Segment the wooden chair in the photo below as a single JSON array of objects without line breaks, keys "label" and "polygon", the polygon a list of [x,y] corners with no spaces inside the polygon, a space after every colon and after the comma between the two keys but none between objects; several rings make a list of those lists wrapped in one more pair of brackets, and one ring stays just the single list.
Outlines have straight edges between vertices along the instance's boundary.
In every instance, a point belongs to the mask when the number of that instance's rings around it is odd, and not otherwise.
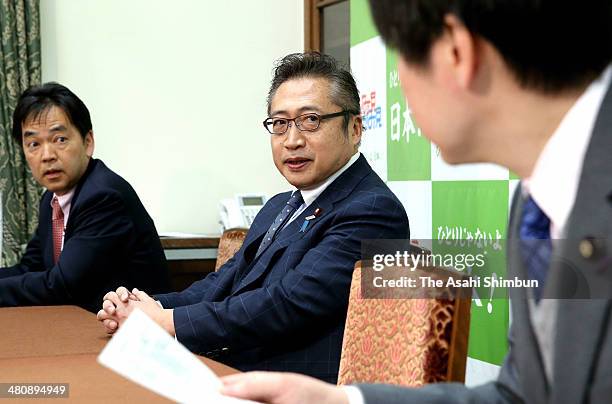
[{"label": "wooden chair", "polygon": [[338,384],[361,383],[385,383],[408,386],[419,386],[427,383],[451,381],[464,382],[465,373],[471,298],[441,299],[362,299],[361,282],[361,261],[357,261],[353,275],[339,372]]},{"label": "wooden chair", "polygon": [[244,228],[232,228],[224,231],[220,239],[217,254],[215,269],[216,272],[219,268],[239,250],[246,236],[248,229]]}]

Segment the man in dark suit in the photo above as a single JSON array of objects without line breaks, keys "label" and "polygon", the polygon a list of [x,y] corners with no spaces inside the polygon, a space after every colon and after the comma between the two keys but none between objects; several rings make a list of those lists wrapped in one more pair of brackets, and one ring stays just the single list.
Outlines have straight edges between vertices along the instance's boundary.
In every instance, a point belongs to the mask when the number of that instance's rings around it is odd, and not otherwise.
[{"label": "man in dark suit", "polygon": [[56,83],[48,83],[27,90],[21,95],[13,115],[13,136],[18,143],[22,144],[26,159],[34,177],[46,190],[41,199],[39,210],[39,224],[20,262],[15,266],[0,269],[0,306],[17,306],[74,304],[95,312],[107,290],[122,285],[144,285],[158,292],[169,291],[169,279],[164,255],[154,224],[131,186],[97,159],[93,159],[94,139],[89,111],[82,101],[67,88]]},{"label": "man in dark suit", "polygon": [[423,133],[439,146],[444,159],[449,163],[492,162],[509,168],[523,179],[514,199],[509,228],[508,259],[509,276],[539,281],[536,290],[511,289],[512,311],[509,352],[497,380],[471,389],[455,383],[429,385],[419,390],[380,385],[362,385],[339,388],[297,375],[258,373],[226,378],[226,394],[277,404],[312,402],[323,403],[609,403],[612,397],[612,242],[612,188],[610,181],[612,170],[612,66],[612,3],[608,0],[595,0],[579,4],[558,0],[494,1],[370,0],[373,16],[384,40],[400,52],[399,73],[410,107]]},{"label": "man in dark suit", "polygon": [[98,317],[112,333],[135,306],[141,308],[193,352],[209,356],[242,370],[259,369],[295,371],[333,382],[337,377],[350,284],[355,262],[361,258],[361,241],[365,239],[409,239],[408,219],[401,204],[358,152],[362,131],[359,94],[351,74],[340,68],[331,57],[314,53],[288,55],[277,65],[268,99],[268,116],[263,124],[270,133],[274,161],[279,171],[297,190],[276,195],[259,212],[240,250],[218,271],[195,283],[182,292],[156,296],[163,309],[143,292],[133,292],[140,301],[129,300],[127,290],[122,289],[109,294]]}]

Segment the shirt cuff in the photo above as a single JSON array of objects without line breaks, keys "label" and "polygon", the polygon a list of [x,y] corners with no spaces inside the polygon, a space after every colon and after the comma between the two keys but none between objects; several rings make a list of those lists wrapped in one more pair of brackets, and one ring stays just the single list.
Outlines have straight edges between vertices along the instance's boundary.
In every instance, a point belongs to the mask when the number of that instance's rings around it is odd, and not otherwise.
[{"label": "shirt cuff", "polygon": [[364,398],[360,390],[355,386],[347,385],[340,386],[344,391],[347,396],[349,403],[350,404],[365,404]]}]

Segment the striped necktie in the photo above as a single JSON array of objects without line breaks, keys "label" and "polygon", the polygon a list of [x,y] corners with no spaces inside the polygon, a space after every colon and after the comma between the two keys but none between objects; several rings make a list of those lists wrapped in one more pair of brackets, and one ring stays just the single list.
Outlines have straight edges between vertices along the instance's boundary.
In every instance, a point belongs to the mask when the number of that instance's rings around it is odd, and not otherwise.
[{"label": "striped necktie", "polygon": [[550,237],[550,220],[530,196],[524,203],[519,233],[521,241],[521,254],[529,279],[538,281],[538,287],[533,289],[536,302],[541,298],[550,262],[552,251],[552,245]]},{"label": "striped necktie", "polygon": [[256,258],[271,244],[278,233],[283,227],[289,218],[292,216],[296,209],[302,205],[304,201],[300,191],[298,190],[291,196],[281,211],[273,221],[263,238],[255,257]]},{"label": "striped necktie", "polygon": [[53,247],[53,251],[54,265],[58,262],[60,254],[62,249],[62,245],[64,229],[64,215],[62,210],[59,204],[58,198],[54,195],[52,202],[52,225]]}]

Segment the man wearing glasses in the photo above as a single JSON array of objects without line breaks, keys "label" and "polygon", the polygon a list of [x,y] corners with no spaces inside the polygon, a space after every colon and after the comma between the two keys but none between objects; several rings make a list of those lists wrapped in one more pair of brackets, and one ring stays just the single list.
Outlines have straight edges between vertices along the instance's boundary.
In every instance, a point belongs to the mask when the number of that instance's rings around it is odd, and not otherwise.
[{"label": "man wearing glasses", "polygon": [[422,133],[438,146],[445,161],[452,164],[482,162],[499,164],[516,173],[522,180],[514,196],[508,227],[507,276],[538,281],[539,288],[510,288],[511,324],[508,340],[509,350],[496,380],[469,388],[459,383],[435,383],[415,389],[374,383],[340,388],[298,375],[259,372],[225,377],[225,394],[272,404],[370,404],[439,403],[470,404],[611,403],[612,395],[612,161],[612,1],[590,0],[585,7],[577,7],[575,2],[554,0],[496,1],[369,0],[372,17],[384,41],[399,52],[398,71],[403,91]]},{"label": "man wearing glasses", "polygon": [[182,292],[155,296],[158,302],[136,289],[130,294],[124,287],[108,294],[98,315],[109,333],[113,333],[135,307],[139,307],[193,352],[211,357],[242,370],[261,369],[300,372],[329,382],[336,383],[351,279],[355,262],[360,259],[361,239],[409,239],[409,225],[403,206],[371,168],[358,150],[362,134],[359,93],[351,73],[340,68],[332,57],[315,53],[289,54],[277,64],[268,97],[268,117],[263,124],[270,134],[274,162],[279,171],[296,190],[280,194],[270,199],[257,216],[240,250],[218,271],[195,283]]}]

